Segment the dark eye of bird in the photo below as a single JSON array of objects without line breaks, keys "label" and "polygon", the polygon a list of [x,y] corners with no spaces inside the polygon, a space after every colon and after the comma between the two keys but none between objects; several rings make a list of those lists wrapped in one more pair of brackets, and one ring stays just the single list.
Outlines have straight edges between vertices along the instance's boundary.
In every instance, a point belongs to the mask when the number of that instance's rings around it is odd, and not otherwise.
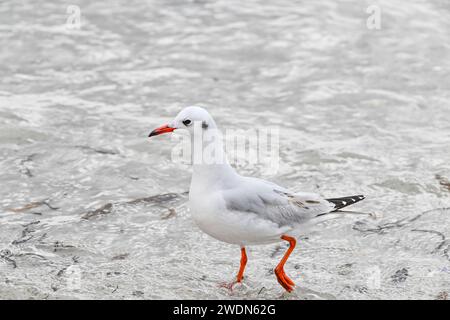
[{"label": "dark eye of bird", "polygon": [[189,119],[187,119],[183,121],[183,123],[186,127],[187,126],[191,124],[191,120]]}]

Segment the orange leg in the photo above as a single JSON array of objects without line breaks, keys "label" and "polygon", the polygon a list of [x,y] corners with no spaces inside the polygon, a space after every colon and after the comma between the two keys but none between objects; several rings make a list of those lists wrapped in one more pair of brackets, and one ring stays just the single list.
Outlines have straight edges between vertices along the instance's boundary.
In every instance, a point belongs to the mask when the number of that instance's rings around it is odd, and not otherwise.
[{"label": "orange leg", "polygon": [[245,247],[242,247],[241,250],[241,255],[240,266],[239,271],[237,277],[237,281],[238,283],[242,281],[244,275],[244,271],[247,263],[247,257]]},{"label": "orange leg", "polygon": [[289,292],[293,291],[293,286],[295,286],[295,283],[286,275],[284,270],[284,266],[287,260],[294,249],[296,244],[296,240],[295,238],[284,235],[280,238],[289,242],[290,246],[281,260],[277,266],[274,271],[276,275],[277,279],[280,284],[284,288]]},{"label": "orange leg", "polygon": [[241,283],[244,276],[244,272],[247,262],[247,257],[245,247],[241,247],[241,254],[240,267],[237,275],[236,280],[230,283],[224,283],[219,286],[227,288],[231,290],[236,283]]}]

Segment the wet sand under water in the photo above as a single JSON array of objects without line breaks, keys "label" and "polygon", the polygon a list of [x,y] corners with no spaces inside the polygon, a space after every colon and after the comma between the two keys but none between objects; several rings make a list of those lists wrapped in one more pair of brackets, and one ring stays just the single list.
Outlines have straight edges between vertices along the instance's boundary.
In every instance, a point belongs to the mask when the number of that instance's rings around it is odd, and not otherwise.
[{"label": "wet sand under water", "polygon": [[[0,6],[0,46],[0,75],[0,299],[198,299],[447,299],[450,288],[450,158],[448,150],[450,135],[448,116],[450,108],[450,7],[447,1],[422,2],[379,1],[382,8],[382,30],[368,30],[365,26],[369,1],[313,1],[299,5],[284,0],[271,5],[261,1],[191,1],[114,1],[107,4],[75,1],[83,13],[81,30],[66,30],[66,4],[54,3],[37,4],[28,1],[4,1]],[[222,128],[280,128],[280,160],[277,172],[268,172],[263,165],[236,164],[240,173],[272,180],[295,191],[311,191],[329,197],[364,194],[367,198],[353,208],[379,214],[379,218],[352,216],[327,222],[320,229],[302,237],[285,268],[297,285],[295,293],[285,295],[272,272],[287,246],[283,244],[250,247],[245,282],[230,292],[217,285],[234,277],[239,263],[239,248],[210,239],[194,225],[187,207],[190,168],[171,161],[171,152],[176,143],[166,136],[148,141],[149,130],[170,120],[184,105],[198,103],[207,107]]]}]

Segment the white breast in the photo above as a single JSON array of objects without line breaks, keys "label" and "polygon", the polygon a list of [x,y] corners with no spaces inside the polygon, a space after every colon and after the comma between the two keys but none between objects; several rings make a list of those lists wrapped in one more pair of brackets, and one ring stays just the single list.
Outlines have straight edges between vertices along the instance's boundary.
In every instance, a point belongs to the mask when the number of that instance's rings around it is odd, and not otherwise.
[{"label": "white breast", "polygon": [[276,224],[268,220],[262,219],[254,213],[247,212],[231,211],[226,209],[219,191],[212,191],[207,195],[190,194],[190,199],[189,203],[193,219],[201,230],[216,239],[232,244],[237,244],[242,246],[250,244],[262,244],[276,242],[280,241],[280,236],[289,230],[289,226],[281,228]]}]

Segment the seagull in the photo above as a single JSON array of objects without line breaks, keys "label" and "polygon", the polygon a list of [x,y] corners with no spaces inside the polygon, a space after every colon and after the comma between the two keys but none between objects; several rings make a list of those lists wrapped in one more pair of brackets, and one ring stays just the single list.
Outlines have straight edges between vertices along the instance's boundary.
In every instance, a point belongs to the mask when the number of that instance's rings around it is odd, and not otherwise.
[{"label": "seagull", "polygon": [[220,133],[214,120],[206,109],[196,106],[185,107],[171,122],[152,130],[148,137],[152,137],[178,130],[187,130],[190,134],[193,163],[193,169],[189,195],[189,205],[193,219],[202,231],[214,238],[227,243],[240,246],[241,256],[239,269],[235,280],[227,286],[231,289],[234,284],[242,282],[247,261],[246,246],[288,241],[289,247],[274,270],[278,282],[288,292],[294,291],[295,283],[285,274],[284,267],[296,245],[297,239],[311,226],[337,216],[343,208],[365,199],[363,195],[350,196],[325,199],[317,194],[291,191],[274,183],[257,178],[241,176],[227,161]]}]

